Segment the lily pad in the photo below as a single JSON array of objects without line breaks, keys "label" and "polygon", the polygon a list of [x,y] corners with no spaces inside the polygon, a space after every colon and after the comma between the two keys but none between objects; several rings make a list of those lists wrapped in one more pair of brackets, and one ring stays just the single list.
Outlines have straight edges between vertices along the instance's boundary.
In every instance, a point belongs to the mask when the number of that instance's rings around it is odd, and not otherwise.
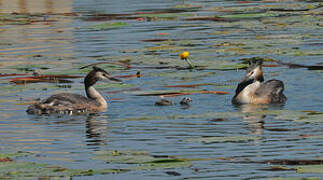
[{"label": "lily pad", "polygon": [[292,177],[288,178],[270,178],[267,180],[320,180],[320,178],[314,177],[309,177],[305,178],[307,177],[303,178]]},{"label": "lily pad", "polygon": [[191,138],[187,139],[187,141],[192,142],[200,142],[208,144],[211,143],[215,143],[232,142],[239,142],[254,141],[260,139],[260,137],[248,136],[228,136],[224,137],[209,137]]},{"label": "lily pad", "polygon": [[190,162],[192,160],[186,159],[180,159],[175,157],[167,156],[154,156],[147,152],[143,151],[118,151],[114,150],[116,151],[102,151],[96,152],[96,154],[93,158],[93,159],[106,161],[107,163],[126,164],[132,164],[136,165],[128,169],[135,170],[145,170],[158,169],[173,168],[188,167],[192,165]]},{"label": "lily pad", "polygon": [[270,17],[277,16],[277,14],[273,13],[245,13],[241,14],[235,14],[223,15],[219,17],[228,18],[237,18],[241,19],[250,18],[254,19],[255,18]]},{"label": "lily pad", "polygon": [[148,152],[142,151],[118,151],[114,150],[116,151],[99,151],[94,154],[96,154],[93,158],[93,159],[106,161],[106,162],[110,163],[114,163],[133,164],[138,164],[155,160],[155,158],[151,156]]},{"label": "lily pad", "polygon": [[154,13],[150,14],[146,13],[148,14],[140,14],[135,16],[139,17],[143,17],[156,18],[166,18],[164,19],[169,18],[183,17],[188,16],[194,16],[194,14],[188,13],[164,13],[156,14]]},{"label": "lily pad", "polygon": [[6,178],[31,177],[39,177],[46,176],[53,177],[61,177],[82,176],[89,176],[97,174],[119,173],[127,171],[128,170],[118,169],[103,169],[99,170],[85,169],[69,169],[57,166],[50,166],[46,164],[42,164],[31,162],[6,162],[4,163],[0,163],[0,177]]},{"label": "lily pad", "polygon": [[300,111],[280,111],[282,112],[276,115],[275,119],[282,119],[291,120],[299,122],[305,122],[312,123],[323,122],[323,114],[319,113],[308,112]]},{"label": "lily pad", "polygon": [[16,157],[29,155],[32,153],[24,152],[17,152],[15,153],[0,153],[0,159],[5,158],[16,158]]},{"label": "lily pad", "polygon": [[192,166],[191,162],[179,159],[164,159],[166,160],[161,160],[144,163],[139,165],[132,169],[137,170],[145,170],[162,169],[168,169],[177,168],[190,167]]},{"label": "lily pad", "polygon": [[297,169],[296,172],[299,173],[310,173],[319,174],[323,174],[323,165],[308,165],[304,166],[300,166],[295,169]]},{"label": "lily pad", "polygon": [[129,26],[129,24],[124,22],[114,22],[112,23],[106,23],[98,24],[90,26],[84,27],[86,28],[99,31],[104,30],[106,30],[120,28],[124,27]]}]

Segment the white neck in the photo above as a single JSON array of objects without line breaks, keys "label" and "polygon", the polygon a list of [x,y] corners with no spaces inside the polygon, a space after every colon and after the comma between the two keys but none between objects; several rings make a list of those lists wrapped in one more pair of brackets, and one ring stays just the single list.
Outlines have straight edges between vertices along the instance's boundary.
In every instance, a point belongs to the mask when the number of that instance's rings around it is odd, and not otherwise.
[{"label": "white neck", "polygon": [[106,101],[98,91],[92,86],[91,86],[87,88],[86,89],[86,93],[88,97],[89,98],[95,100],[100,106],[100,108],[105,109],[107,108],[107,103]]}]

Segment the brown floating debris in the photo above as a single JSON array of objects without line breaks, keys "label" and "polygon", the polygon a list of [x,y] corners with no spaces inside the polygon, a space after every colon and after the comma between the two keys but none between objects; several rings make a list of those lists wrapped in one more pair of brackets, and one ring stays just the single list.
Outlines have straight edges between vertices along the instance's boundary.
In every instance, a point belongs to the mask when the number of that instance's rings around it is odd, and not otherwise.
[{"label": "brown floating debris", "polygon": [[229,92],[221,91],[199,91],[196,93],[203,94],[219,94],[224,95],[225,94],[229,94]]},{"label": "brown floating debris", "polygon": [[323,164],[323,160],[294,160],[282,159],[279,159],[275,160],[271,160],[265,161],[265,163],[270,164],[274,164],[291,165],[318,165]]},{"label": "brown floating debris", "polygon": [[0,72],[0,77],[4,77],[13,76],[19,76],[28,75],[26,74],[19,74],[15,73],[9,74],[1,74]]},{"label": "brown floating debris", "polygon": [[323,163],[323,159],[290,159],[274,159],[274,160],[256,161],[233,161],[236,163],[262,163],[267,164],[284,165],[322,165]]},{"label": "brown floating debris", "polygon": [[147,42],[156,42],[169,41],[176,41],[176,39],[145,39],[147,40],[142,40],[140,41]]},{"label": "brown floating debris", "polygon": [[184,95],[199,94],[222,94],[220,95],[225,94],[229,94],[229,92],[221,91],[196,91],[192,92],[170,92],[154,93],[150,93],[138,94],[135,96],[158,96],[171,97]]},{"label": "brown floating debris", "polygon": [[131,78],[136,77],[134,78],[139,78],[143,76],[139,70],[136,74],[128,75],[119,75],[114,77],[119,78]]},{"label": "brown floating debris", "polygon": [[5,158],[0,158],[0,162],[9,162],[13,161],[13,160],[7,157]]},{"label": "brown floating debris", "polygon": [[303,8],[305,9],[292,9],[278,8],[272,8],[268,10],[272,11],[285,12],[293,12],[304,11],[308,11],[312,9],[305,8],[307,9]]},{"label": "brown floating debris", "polygon": [[175,171],[166,171],[165,173],[169,175],[176,176],[181,176],[181,174]]},{"label": "brown floating debris", "polygon": [[281,166],[271,166],[273,167],[260,169],[258,170],[269,171],[294,171],[297,169],[293,168],[289,168]]},{"label": "brown floating debris", "polygon": [[17,83],[15,84],[33,83],[41,82],[60,83],[70,83],[73,81],[67,80],[64,79],[73,78],[81,78],[82,76],[64,75],[41,75],[39,76],[33,76],[25,77],[21,77],[10,79],[10,82]]},{"label": "brown floating debris", "polygon": [[186,18],[183,20],[190,21],[219,21],[226,22],[230,22],[234,21],[234,20],[226,18],[219,17],[215,16],[201,16],[203,17],[198,17]]},{"label": "brown floating debris", "polygon": [[264,64],[261,66],[266,67],[281,67],[281,65],[277,64]]}]

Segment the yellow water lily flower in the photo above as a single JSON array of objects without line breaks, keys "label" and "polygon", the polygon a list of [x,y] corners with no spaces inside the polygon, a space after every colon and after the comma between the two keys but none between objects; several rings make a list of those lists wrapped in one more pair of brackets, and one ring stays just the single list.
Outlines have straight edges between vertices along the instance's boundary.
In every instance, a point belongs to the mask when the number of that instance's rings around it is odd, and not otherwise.
[{"label": "yellow water lily flower", "polygon": [[186,51],[182,53],[179,55],[179,56],[181,60],[185,60],[187,62],[191,69],[195,68],[195,67],[190,61],[188,58],[189,54],[190,53]]},{"label": "yellow water lily flower", "polygon": [[186,51],[184,52],[179,55],[180,59],[184,60],[185,58],[186,60],[189,55],[189,52]]}]

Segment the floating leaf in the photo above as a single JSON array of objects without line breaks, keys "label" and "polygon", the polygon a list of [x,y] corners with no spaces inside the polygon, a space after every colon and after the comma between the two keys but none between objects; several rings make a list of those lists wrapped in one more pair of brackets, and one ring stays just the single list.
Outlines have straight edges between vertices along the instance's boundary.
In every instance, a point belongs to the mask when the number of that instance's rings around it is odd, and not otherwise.
[{"label": "floating leaf", "polygon": [[115,163],[134,164],[138,164],[155,160],[156,159],[147,152],[143,151],[118,151],[114,150],[116,151],[99,151],[95,153],[96,155],[92,158],[95,159],[102,160],[107,162],[110,163]]},{"label": "floating leaf", "polygon": [[190,167],[192,165],[189,161],[200,160],[206,160],[204,159],[182,159],[170,156],[154,156],[147,152],[143,151],[118,151],[114,150],[116,151],[102,151],[96,152],[96,155],[92,158],[106,161],[107,163],[128,164],[132,164],[136,165],[128,169],[135,170],[146,170],[172,168],[186,167]]},{"label": "floating leaf", "polygon": [[70,83],[73,81],[66,80],[62,78],[81,78],[82,76],[63,75],[62,75],[39,75],[41,76],[36,76],[24,77],[14,78],[9,81],[17,84],[34,83],[41,82],[58,83]]},{"label": "floating leaf", "polygon": [[300,177],[302,178],[293,177],[287,178],[289,177],[285,178],[270,178],[267,180],[320,180],[320,178],[312,177]]},{"label": "floating leaf", "polygon": [[296,168],[296,172],[299,173],[311,173],[322,174],[323,172],[323,164],[319,164],[321,165],[312,165],[300,166]]},{"label": "floating leaf", "polygon": [[145,170],[162,169],[170,169],[177,168],[190,167],[192,166],[191,162],[187,161],[185,161],[177,159],[168,159],[166,160],[161,160],[154,162],[145,163],[140,165],[133,168],[135,170]]},{"label": "floating leaf", "polygon": [[22,156],[30,155],[32,153],[24,152],[17,152],[15,153],[0,153],[0,159],[7,158],[14,158]]},{"label": "floating leaf", "polygon": [[125,27],[130,25],[124,22],[114,22],[112,23],[108,23],[98,24],[90,26],[84,27],[86,28],[96,30],[98,31],[105,30],[120,28]]},{"label": "floating leaf", "polygon": [[282,119],[293,120],[299,122],[307,122],[312,123],[323,122],[323,114],[319,113],[297,111],[282,111],[274,118],[277,119]]},{"label": "floating leaf", "polygon": [[147,13],[145,14],[139,14],[135,15],[138,17],[142,17],[157,18],[164,18],[166,19],[179,17],[190,16],[194,16],[194,14],[188,13],[157,13],[159,14],[155,13],[150,13],[152,14]]},{"label": "floating leaf", "polygon": [[128,75],[120,75],[114,77],[118,78],[139,78],[143,76],[139,70],[136,74]]},{"label": "floating leaf", "polygon": [[46,164],[42,164],[31,162],[6,162],[4,163],[0,163],[0,177],[10,178],[25,177],[23,178],[32,177],[42,177],[46,176],[53,177],[61,177],[82,176],[91,176],[97,174],[119,173],[124,172],[129,170],[119,169],[103,169],[99,170],[85,169],[69,169],[61,167],[55,166],[50,166]]},{"label": "floating leaf", "polygon": [[195,10],[196,9],[202,8],[202,6],[190,4],[186,4],[182,3],[183,4],[179,4],[172,7],[172,8],[183,9]]},{"label": "floating leaf", "polygon": [[269,168],[260,169],[260,170],[267,171],[295,171],[295,169],[294,168],[290,168],[282,166],[273,166]]},{"label": "floating leaf", "polygon": [[321,165],[323,164],[323,160],[317,159],[311,160],[313,159],[292,159],[294,160],[288,159],[278,159],[274,160],[270,160],[264,162],[268,164],[273,164],[290,165]]},{"label": "floating leaf", "polygon": [[15,73],[9,74],[1,74],[0,72],[0,77],[4,77],[13,76],[19,76],[28,75],[26,74],[19,74]]},{"label": "floating leaf", "polygon": [[202,84],[197,84],[183,85],[168,85],[163,87],[173,88],[177,88],[179,87],[186,88],[193,88],[201,86],[204,86],[215,85],[215,83],[200,83]]},{"label": "floating leaf", "polygon": [[211,143],[215,143],[232,142],[237,142],[254,141],[260,139],[260,137],[248,136],[226,136],[224,137],[207,137],[195,138],[191,138],[187,139],[187,141],[192,142],[202,142],[207,144]]},{"label": "floating leaf", "polygon": [[233,18],[238,19],[253,18],[271,17],[277,16],[277,14],[273,13],[245,13],[241,14],[235,14],[223,15],[219,17],[226,18]]},{"label": "floating leaf", "polygon": [[217,16],[199,16],[195,17],[185,18],[186,21],[214,21],[230,22],[234,21],[230,19]]}]

